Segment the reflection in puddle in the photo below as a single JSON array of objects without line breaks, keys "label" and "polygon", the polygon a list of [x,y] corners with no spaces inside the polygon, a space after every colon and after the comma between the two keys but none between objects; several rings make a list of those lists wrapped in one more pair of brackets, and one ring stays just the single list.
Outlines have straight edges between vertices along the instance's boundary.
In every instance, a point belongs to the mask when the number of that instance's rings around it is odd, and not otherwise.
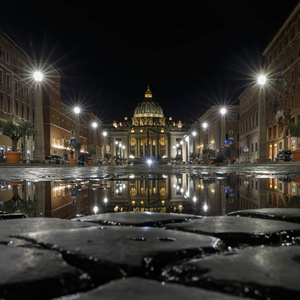
[{"label": "reflection in puddle", "polygon": [[173,213],[183,213],[207,216],[225,215],[227,213],[238,210],[264,208],[300,208],[300,179],[276,178],[265,176],[260,178],[247,174],[242,175],[234,173],[228,174],[200,173],[196,174],[172,174],[160,176],[149,175],[139,176],[130,175],[119,178],[114,177],[101,179],[70,181],[52,181],[32,182],[28,181],[12,182],[1,182],[0,203],[0,211],[8,213],[24,213],[29,217],[46,217],[68,219],[83,215],[100,214],[110,212],[135,211],[142,211]]}]

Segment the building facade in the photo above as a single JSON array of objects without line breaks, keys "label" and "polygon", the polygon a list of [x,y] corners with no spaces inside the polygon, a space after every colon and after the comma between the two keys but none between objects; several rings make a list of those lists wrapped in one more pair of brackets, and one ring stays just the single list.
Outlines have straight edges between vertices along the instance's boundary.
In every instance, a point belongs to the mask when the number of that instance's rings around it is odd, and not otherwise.
[{"label": "building facade", "polygon": [[233,160],[238,160],[239,136],[239,106],[237,105],[228,106],[224,115],[220,113],[222,107],[215,105],[208,110],[193,124],[186,137],[187,143],[188,153],[196,152],[199,156],[200,160],[207,159],[205,152],[204,149],[210,149],[210,158],[214,159],[219,155],[230,158]]},{"label": "building facade", "polygon": [[[17,123],[28,121],[34,124],[37,116],[36,106],[35,83],[33,79],[33,75],[35,64],[33,60],[17,45],[4,33],[0,31],[0,120],[11,120]],[[62,101],[61,90],[61,74],[55,66],[48,64],[43,64],[44,74],[44,78],[41,84],[42,88],[42,107],[44,136],[45,156],[54,155],[66,155],[67,150],[64,146],[64,141],[69,141],[75,137],[75,119],[74,108]],[[98,125],[96,135],[100,136],[101,128],[101,122],[95,114],[88,112],[82,112],[79,117],[79,134],[82,145],[81,151],[86,152],[88,146],[96,148],[99,160],[103,155],[103,147],[101,138],[95,139],[91,123],[96,121]],[[23,160],[33,161],[35,145],[33,136],[20,139],[18,146],[18,151],[23,151]],[[11,151],[11,140],[6,136],[0,134],[0,155],[6,151]]]},{"label": "building facade", "polygon": [[[34,122],[35,116],[35,87],[32,79],[28,74],[34,71],[32,70],[33,62],[29,56],[20,48],[4,33],[0,31],[0,120],[12,120],[16,123],[20,123],[25,121]],[[23,156],[32,160],[34,149],[33,136],[26,139],[20,140],[18,144],[18,150],[23,152]],[[6,151],[11,151],[12,144],[10,139],[4,135],[0,135],[0,153],[4,153]]]},{"label": "building facade", "polygon": [[274,159],[280,150],[290,149],[293,150],[300,148],[300,138],[291,136],[288,129],[290,123],[297,123],[300,119],[300,28],[300,4],[298,4],[271,41],[265,50],[263,54],[266,57],[270,82],[267,92],[267,143],[268,159]]},{"label": "building facade", "polygon": [[110,153],[115,158],[124,158],[127,160],[132,161],[147,157],[151,157],[168,161],[174,160],[183,161],[187,156],[184,144],[184,137],[187,131],[181,121],[175,122],[170,117],[167,121],[159,103],[153,100],[152,93],[148,84],[144,100],[138,103],[134,111],[133,117],[130,122],[126,116],[123,122],[114,122],[112,127],[106,128],[109,133],[109,138],[106,139],[106,153]]}]

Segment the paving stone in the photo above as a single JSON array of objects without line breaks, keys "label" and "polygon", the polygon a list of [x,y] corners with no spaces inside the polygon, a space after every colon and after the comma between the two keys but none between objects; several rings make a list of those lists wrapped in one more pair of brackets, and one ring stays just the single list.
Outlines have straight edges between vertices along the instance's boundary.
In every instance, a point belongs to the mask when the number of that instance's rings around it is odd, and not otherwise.
[{"label": "paving stone", "polygon": [[179,265],[169,266],[163,273],[163,280],[170,282],[176,282],[213,289],[241,296],[252,297],[256,299],[299,299],[300,295],[299,275],[300,273],[300,246],[292,246],[290,247],[258,247],[240,250],[223,255],[217,255],[195,260]]},{"label": "paving stone", "polygon": [[75,228],[90,227],[94,225],[94,224],[86,222],[78,222],[78,223],[67,220],[52,218],[25,218],[21,219],[16,219],[0,220],[0,243],[5,244],[12,243],[12,241],[14,245],[24,245],[28,242],[13,238],[11,235],[18,235],[23,233],[34,232],[49,230],[70,229]]},{"label": "paving stone", "polygon": [[165,266],[168,262],[173,262],[184,257],[190,257],[193,255],[202,253],[202,248],[208,248],[208,251],[216,251],[222,244],[220,239],[204,235],[159,229],[150,227],[130,227],[109,226],[105,227],[94,227],[66,230],[62,230],[24,234],[21,236],[35,240],[38,243],[51,247],[55,246],[55,248],[69,255],[69,259],[73,264],[80,259],[87,259],[100,263],[104,262],[114,264],[121,266],[128,272],[139,271],[146,269],[152,271],[159,266]]},{"label": "paving stone", "polygon": [[170,229],[176,229],[188,232],[213,235],[221,238],[227,245],[234,246],[245,243],[251,245],[275,243],[296,243],[295,237],[300,236],[300,224],[286,222],[274,220],[268,220],[242,217],[220,216],[218,217],[206,217],[201,219],[191,220],[185,223],[167,224],[166,223],[165,228]]},{"label": "paving stone", "polygon": [[46,294],[48,298],[74,292],[82,291],[90,287],[90,281],[84,273],[66,263],[62,258],[61,254],[55,251],[32,249],[0,245],[1,254],[0,259],[1,270],[0,275],[0,298],[9,299],[45,299]]},{"label": "paving stone", "polygon": [[144,212],[120,212],[116,213],[110,213],[95,215],[73,219],[74,220],[97,223],[100,224],[121,225],[144,226],[158,226],[165,223],[176,222],[183,222],[188,220],[197,218],[201,218],[201,216],[192,215],[186,214],[170,214],[166,213]]},{"label": "paving stone", "polygon": [[249,217],[267,219],[280,220],[289,222],[300,223],[300,209],[294,208],[265,208],[261,209],[256,209],[239,211],[231,212],[226,215],[231,216],[238,216]]},{"label": "paving stone", "polygon": [[220,293],[192,287],[187,287],[183,285],[164,283],[152,280],[135,277],[131,277],[123,280],[116,280],[84,294],[80,294],[74,299],[87,300],[96,300],[100,299],[111,300],[130,300],[134,299],[145,300],[164,300],[168,299],[177,300],[193,300],[197,299],[206,300],[218,300],[222,299],[227,300],[233,299],[237,300],[241,298]]}]

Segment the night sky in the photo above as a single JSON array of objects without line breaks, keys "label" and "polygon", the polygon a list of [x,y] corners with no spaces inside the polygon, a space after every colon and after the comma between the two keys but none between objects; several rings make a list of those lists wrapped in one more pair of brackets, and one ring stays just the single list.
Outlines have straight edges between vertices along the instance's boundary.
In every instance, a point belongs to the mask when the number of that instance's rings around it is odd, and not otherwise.
[{"label": "night sky", "polygon": [[143,99],[148,82],[152,91],[154,100],[160,103],[166,117],[172,116],[175,121],[181,120],[190,123],[194,121],[213,104],[237,104],[237,97],[253,79],[254,72],[258,72],[265,65],[262,53],[299,1],[284,1],[279,4],[273,1],[228,1],[129,1],[74,1],[7,1],[1,4],[0,28],[33,58],[39,60],[47,60],[51,63],[55,63],[62,73],[62,100],[68,104],[82,103],[84,109],[93,111],[105,122],[122,121],[125,116],[131,117],[138,102]]}]

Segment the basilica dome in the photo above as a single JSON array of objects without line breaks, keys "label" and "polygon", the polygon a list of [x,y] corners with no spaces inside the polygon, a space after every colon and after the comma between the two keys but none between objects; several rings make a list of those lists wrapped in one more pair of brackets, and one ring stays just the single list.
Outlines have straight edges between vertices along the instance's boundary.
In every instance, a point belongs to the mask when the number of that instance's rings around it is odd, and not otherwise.
[{"label": "basilica dome", "polygon": [[145,100],[142,102],[138,103],[134,111],[134,118],[147,117],[164,118],[164,116],[163,111],[161,107],[158,103],[153,101],[152,96],[152,94],[148,84],[147,90],[145,93]]}]

